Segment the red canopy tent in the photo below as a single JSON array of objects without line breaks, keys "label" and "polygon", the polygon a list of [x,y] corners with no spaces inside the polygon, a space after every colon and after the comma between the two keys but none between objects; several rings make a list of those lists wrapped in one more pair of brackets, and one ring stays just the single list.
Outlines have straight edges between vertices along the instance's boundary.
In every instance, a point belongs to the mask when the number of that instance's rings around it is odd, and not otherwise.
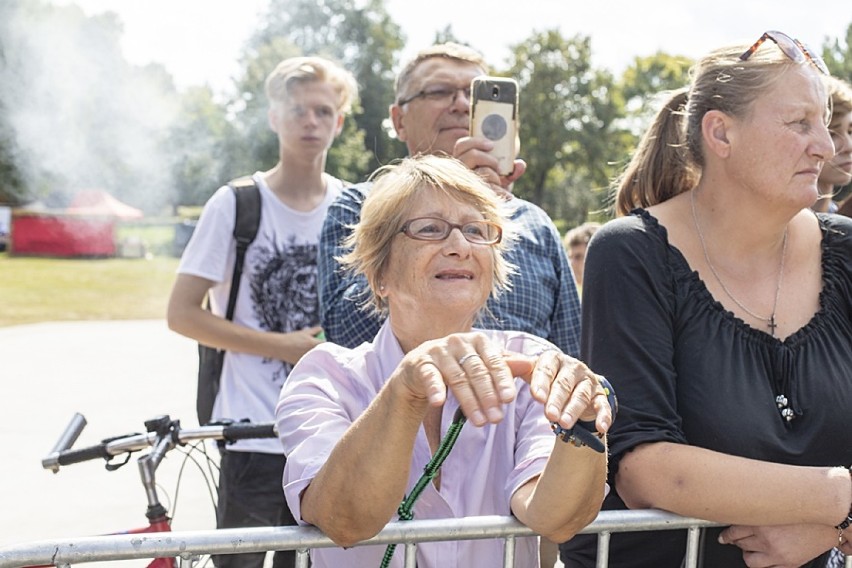
[{"label": "red canopy tent", "polygon": [[12,218],[9,250],[11,254],[65,257],[114,257],[117,249],[115,233],[116,222],[121,219],[137,219],[143,216],[142,211],[121,202],[102,190],[84,190],[77,193],[68,209],[61,211],[45,211],[17,210],[12,212]]},{"label": "red canopy tent", "polygon": [[123,219],[137,219],[143,217],[143,212],[136,208],[126,204],[120,201],[105,191],[94,189],[82,190],[77,193],[69,206],[66,210],[67,214],[111,216]]}]

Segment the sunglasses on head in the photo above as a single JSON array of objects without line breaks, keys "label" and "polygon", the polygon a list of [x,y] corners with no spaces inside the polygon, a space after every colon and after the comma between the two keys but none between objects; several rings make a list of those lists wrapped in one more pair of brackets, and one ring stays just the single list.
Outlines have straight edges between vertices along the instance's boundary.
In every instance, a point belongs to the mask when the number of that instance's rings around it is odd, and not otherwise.
[{"label": "sunglasses on head", "polygon": [[797,63],[801,63],[808,59],[822,74],[829,75],[830,73],[823,59],[815,52],[798,40],[778,31],[767,31],[745,52],[740,56],[740,60],[744,61],[751,57],[764,42],[768,39],[774,42],[789,59]]}]

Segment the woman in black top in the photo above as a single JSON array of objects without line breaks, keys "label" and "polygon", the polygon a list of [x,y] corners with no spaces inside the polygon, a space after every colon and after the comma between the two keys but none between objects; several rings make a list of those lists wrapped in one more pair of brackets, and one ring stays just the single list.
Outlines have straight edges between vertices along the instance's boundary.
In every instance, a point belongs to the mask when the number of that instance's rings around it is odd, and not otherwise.
[{"label": "woman in black top", "polygon": [[[708,532],[702,547],[703,566],[826,566],[831,549],[839,545],[848,553],[852,529],[844,527],[852,498],[852,413],[852,219],[812,213],[808,208],[817,198],[817,177],[835,152],[826,126],[827,109],[823,62],[800,43],[779,32],[767,32],[752,48],[734,47],[713,52],[695,67],[691,88],[675,94],[650,129],[621,180],[617,202],[621,217],[601,228],[589,244],[583,300],[583,360],[610,379],[620,396],[621,412],[610,433],[611,471],[619,498],[631,508],[656,508],[726,524],[726,528]],[[611,566],[680,566],[684,539],[635,533],[612,543]],[[563,550],[565,565],[574,566],[578,556]]]}]

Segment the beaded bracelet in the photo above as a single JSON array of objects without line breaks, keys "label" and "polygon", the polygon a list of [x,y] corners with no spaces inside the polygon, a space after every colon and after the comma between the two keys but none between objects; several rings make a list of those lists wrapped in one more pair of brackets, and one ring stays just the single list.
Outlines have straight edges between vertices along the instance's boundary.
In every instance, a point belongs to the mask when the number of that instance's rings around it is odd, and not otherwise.
[{"label": "beaded bracelet", "polygon": [[[838,547],[842,546],[844,539],[844,532],[848,527],[852,526],[852,504],[851,502],[849,512],[845,520],[844,520],[839,524],[834,527],[838,530]],[[847,470],[850,476],[850,480],[852,481],[852,466]]]},{"label": "beaded bracelet", "polygon": [[551,427],[555,435],[560,438],[563,442],[570,443],[577,447],[587,446],[599,453],[605,452],[605,446],[602,440],[603,434],[596,431],[595,425],[595,421],[577,421],[573,428],[563,428],[556,422],[551,422]]}]

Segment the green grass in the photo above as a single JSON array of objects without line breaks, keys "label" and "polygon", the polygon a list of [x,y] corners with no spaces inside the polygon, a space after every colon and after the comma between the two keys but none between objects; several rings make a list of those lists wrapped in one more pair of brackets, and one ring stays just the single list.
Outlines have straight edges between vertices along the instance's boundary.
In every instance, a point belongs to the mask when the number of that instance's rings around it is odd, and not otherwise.
[{"label": "green grass", "polygon": [[116,227],[116,238],[119,243],[129,239],[136,239],[144,243],[147,252],[155,255],[168,255],[172,254],[172,248],[175,231],[175,222],[171,220],[146,220],[134,222],[123,222]]},{"label": "green grass", "polygon": [[48,321],[87,320],[156,319],[165,317],[168,297],[175,275],[178,259],[166,256],[154,256],[148,259],[66,259],[10,256],[2,252],[0,261],[0,326],[7,326]]}]

